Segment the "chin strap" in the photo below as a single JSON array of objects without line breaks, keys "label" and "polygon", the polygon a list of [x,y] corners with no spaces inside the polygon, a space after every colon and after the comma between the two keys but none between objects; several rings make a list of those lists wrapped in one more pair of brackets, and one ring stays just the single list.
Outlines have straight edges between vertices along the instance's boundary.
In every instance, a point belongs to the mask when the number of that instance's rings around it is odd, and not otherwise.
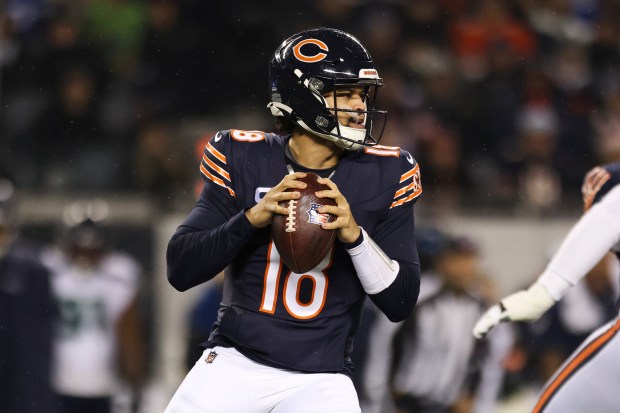
[{"label": "chin strap", "polygon": [[286,117],[288,113],[289,114],[292,113],[292,108],[282,103],[272,101],[272,102],[268,103],[267,107],[270,109],[271,113],[274,117],[280,117],[278,116]]},{"label": "chin strap", "polygon": [[[336,138],[336,145],[344,149],[354,151],[361,149],[363,145],[355,142],[363,142],[366,136],[366,129],[361,129],[348,127],[343,125],[339,123],[341,135],[352,140],[350,141]],[[335,128],[332,133],[336,132],[338,128]]]}]

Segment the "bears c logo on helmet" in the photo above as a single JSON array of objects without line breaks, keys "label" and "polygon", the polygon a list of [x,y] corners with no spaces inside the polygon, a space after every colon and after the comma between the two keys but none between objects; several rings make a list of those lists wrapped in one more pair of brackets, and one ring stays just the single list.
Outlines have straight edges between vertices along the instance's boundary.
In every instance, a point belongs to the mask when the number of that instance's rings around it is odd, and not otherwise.
[{"label": "bears c logo on helmet", "polygon": [[597,194],[602,187],[611,177],[610,173],[605,169],[599,166],[597,166],[588,172],[585,177],[581,188],[584,205],[584,210],[588,210],[592,205]]},{"label": "bears c logo on helmet", "polygon": [[323,41],[316,39],[306,39],[303,40],[293,47],[293,53],[295,57],[299,60],[303,62],[312,63],[318,62],[326,58],[327,54],[322,52],[319,52],[313,55],[307,55],[301,52],[301,48],[306,45],[312,44],[318,47],[322,51],[327,52],[330,50],[327,46]]}]

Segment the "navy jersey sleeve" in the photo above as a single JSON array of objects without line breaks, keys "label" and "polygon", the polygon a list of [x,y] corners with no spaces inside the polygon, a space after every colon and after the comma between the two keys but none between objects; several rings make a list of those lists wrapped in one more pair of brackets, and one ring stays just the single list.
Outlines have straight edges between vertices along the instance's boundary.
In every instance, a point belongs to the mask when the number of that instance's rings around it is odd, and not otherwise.
[{"label": "navy jersey sleeve", "polygon": [[401,172],[387,216],[377,227],[372,236],[377,245],[392,259],[399,263],[400,269],[396,278],[388,288],[376,294],[370,295],[371,301],[392,321],[400,321],[406,318],[412,311],[417,301],[420,285],[420,267],[415,238],[414,204],[422,192],[420,169],[417,163],[408,152],[402,150],[401,163]]},{"label": "navy jersey sleeve", "polygon": [[179,291],[184,291],[209,280],[223,270],[233,259],[253,234],[255,229],[246,218],[244,209],[239,207],[235,201],[235,175],[232,167],[233,159],[232,141],[228,132],[218,132],[206,145],[200,169],[205,184],[199,199],[190,214],[178,228],[168,244],[167,255],[167,268],[169,283]]}]

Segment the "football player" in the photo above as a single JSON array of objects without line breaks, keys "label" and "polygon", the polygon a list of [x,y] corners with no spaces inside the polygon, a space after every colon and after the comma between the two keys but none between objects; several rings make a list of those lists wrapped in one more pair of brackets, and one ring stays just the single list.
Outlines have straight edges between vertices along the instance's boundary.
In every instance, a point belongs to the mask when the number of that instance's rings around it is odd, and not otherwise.
[{"label": "football player", "polygon": [[[200,168],[205,184],[196,206],[170,240],[167,253],[168,280],[180,292],[206,282],[225,269],[224,296],[217,321],[203,353],[170,401],[166,413],[321,412],[360,413],[358,398],[351,380],[353,366],[350,358],[363,304],[367,295],[393,322],[407,318],[417,301],[420,271],[414,233],[414,204],[422,191],[418,164],[409,153],[398,148],[377,145],[381,135],[372,135],[373,125],[386,114],[373,108],[376,91],[383,83],[367,50],[355,37],[336,29],[318,28],[292,35],[278,47],[270,62],[270,109],[282,129],[281,133],[229,130],[216,133],[206,146]],[[295,274],[284,265],[269,233],[273,215],[288,213],[279,203],[298,198],[305,184],[297,179],[311,170],[330,189],[317,192],[317,197],[334,199],[337,206],[321,206],[318,212],[336,215],[335,221],[320,224],[325,230],[336,231],[337,242],[321,263],[305,274]]]},{"label": "football player", "polygon": [[0,174],[0,412],[36,413],[41,412],[55,412],[56,401],[50,382],[52,359],[52,335],[54,316],[54,307],[50,290],[50,274],[41,262],[39,247],[19,234],[20,230],[18,226],[16,193],[13,182]]},{"label": "football player", "polygon": [[52,273],[52,291],[58,307],[58,317],[54,342],[54,360],[52,374],[52,384],[58,396],[59,413],[96,412],[113,412],[113,399],[119,387],[119,378],[125,379],[135,398],[145,374],[145,355],[141,325],[139,321],[138,300],[141,268],[137,260],[125,253],[109,249],[104,229],[95,210],[98,204],[94,202],[77,202],[68,205],[65,215],[67,219],[60,236],[59,248],[50,248],[45,255],[45,260]]},{"label": "football player", "polygon": [[[488,310],[479,320],[472,333],[479,338],[484,337],[494,326],[503,321],[535,321],[563,296],[567,290],[578,282],[612,249],[618,257],[618,243],[620,239],[620,162],[593,168],[585,177],[582,189],[585,213],[573,227],[543,273],[528,289],[509,295]],[[608,413],[617,412],[620,405],[620,375],[618,365],[620,358],[620,317],[616,318],[592,333],[564,363],[545,385],[533,410],[534,413],[575,412],[587,412]]]}]

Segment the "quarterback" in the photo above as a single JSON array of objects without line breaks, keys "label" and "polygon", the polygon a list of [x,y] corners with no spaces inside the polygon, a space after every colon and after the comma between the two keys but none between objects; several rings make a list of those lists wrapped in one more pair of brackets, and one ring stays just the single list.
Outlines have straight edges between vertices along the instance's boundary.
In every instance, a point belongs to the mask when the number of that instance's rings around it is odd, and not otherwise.
[{"label": "quarterback", "polygon": [[[359,401],[350,377],[353,367],[350,356],[364,301],[367,297],[394,322],[409,316],[418,298],[420,269],[415,239],[414,204],[422,191],[419,166],[409,153],[398,148],[378,145],[382,131],[376,125],[386,114],[374,108],[374,97],[382,81],[367,50],[356,38],[337,29],[319,28],[292,35],[277,48],[269,64],[269,108],[280,126],[278,133],[232,130],[217,132],[206,145],[200,169],[205,184],[197,204],[169,241],[167,254],[168,280],[180,292],[209,280],[225,270],[224,298],[204,352],[171,399],[166,413],[283,413],[287,412],[360,413]],[[298,198],[306,184],[299,180],[309,171],[320,176],[319,182],[330,188],[316,193],[319,198],[334,199],[336,206],[320,206],[317,213],[334,215],[336,219],[321,224],[325,230],[336,231],[336,243],[320,264],[303,275],[288,270],[271,238],[270,226],[274,215],[289,212],[278,203]],[[373,136],[373,122],[380,132]]]}]

